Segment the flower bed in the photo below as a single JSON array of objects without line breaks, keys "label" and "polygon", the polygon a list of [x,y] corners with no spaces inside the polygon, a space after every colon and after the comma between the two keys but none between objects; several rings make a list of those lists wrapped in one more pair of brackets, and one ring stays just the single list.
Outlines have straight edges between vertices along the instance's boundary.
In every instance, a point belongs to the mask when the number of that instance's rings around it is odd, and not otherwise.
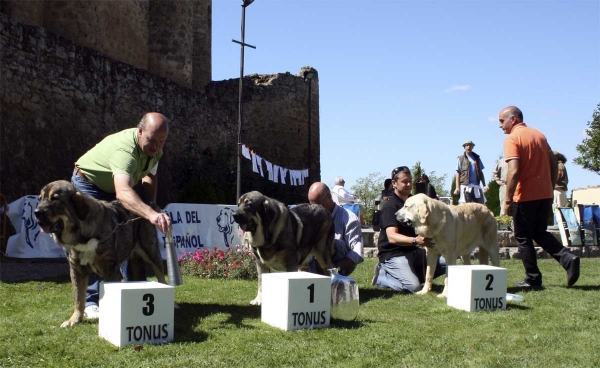
[{"label": "flower bed", "polygon": [[226,250],[221,250],[216,247],[211,251],[207,249],[198,250],[184,253],[178,260],[182,275],[202,278],[215,279],[257,279],[257,274],[255,258],[254,254],[250,251],[243,251],[239,245],[234,248]]}]

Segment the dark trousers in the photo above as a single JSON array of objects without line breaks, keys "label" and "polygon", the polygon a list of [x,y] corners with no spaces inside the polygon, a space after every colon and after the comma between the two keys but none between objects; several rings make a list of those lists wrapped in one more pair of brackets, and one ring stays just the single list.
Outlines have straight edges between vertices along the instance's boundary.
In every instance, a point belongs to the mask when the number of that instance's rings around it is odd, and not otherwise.
[{"label": "dark trousers", "polygon": [[567,248],[563,247],[560,241],[547,231],[547,222],[552,208],[553,198],[539,200],[514,203],[512,210],[514,225],[514,233],[525,270],[526,276],[525,280],[534,285],[542,285],[542,275],[537,265],[537,255],[533,244],[533,240],[540,246],[566,269],[574,256]]}]

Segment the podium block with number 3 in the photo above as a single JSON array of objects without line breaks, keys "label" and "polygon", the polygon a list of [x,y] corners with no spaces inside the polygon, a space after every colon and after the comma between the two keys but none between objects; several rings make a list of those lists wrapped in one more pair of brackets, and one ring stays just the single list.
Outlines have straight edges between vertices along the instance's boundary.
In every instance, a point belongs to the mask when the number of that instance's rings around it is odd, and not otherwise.
[{"label": "podium block with number 3", "polygon": [[286,273],[274,273],[262,274],[262,293],[261,316],[262,321],[271,325],[287,331],[301,329],[327,327],[330,323],[331,295],[331,277],[304,272],[288,272]]},{"label": "podium block with number 3", "polygon": [[448,292],[447,305],[470,312],[485,310],[506,310],[507,277],[507,270],[503,268],[485,265],[459,265],[459,266],[448,266]]},{"label": "podium block with number 3", "polygon": [[174,287],[156,282],[127,282],[103,283],[101,285],[99,306],[100,310],[99,325],[99,336],[106,339],[118,347],[126,346],[131,344],[160,343],[172,341],[174,336]]}]

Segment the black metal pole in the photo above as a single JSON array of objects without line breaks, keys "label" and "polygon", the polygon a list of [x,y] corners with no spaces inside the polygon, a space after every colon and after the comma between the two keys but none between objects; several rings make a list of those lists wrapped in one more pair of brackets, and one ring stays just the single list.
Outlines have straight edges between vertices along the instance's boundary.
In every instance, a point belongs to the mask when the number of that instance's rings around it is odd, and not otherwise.
[{"label": "black metal pole", "polygon": [[312,93],[311,89],[312,83],[312,77],[309,81],[309,87],[308,108],[308,162],[308,182],[309,186],[311,184],[310,180],[311,176],[311,139],[312,113],[311,109]]},{"label": "black metal pole", "polygon": [[240,75],[239,84],[238,107],[238,132],[237,155],[237,168],[236,191],[236,203],[241,195],[241,166],[242,144],[242,118],[243,114],[242,101],[243,81],[244,69],[244,48],[247,46],[256,49],[256,47],[245,43],[245,8],[253,2],[253,0],[245,0],[242,6],[241,35],[241,41],[232,40],[232,42],[240,44],[241,51],[240,58]]},{"label": "black metal pole", "polygon": [[242,5],[241,35],[240,74],[239,84],[238,107],[238,136],[237,159],[237,168],[236,191],[236,204],[241,195],[241,165],[242,143],[242,116],[243,112],[242,107],[243,76],[244,72],[244,59],[245,23],[245,9],[246,7]]}]

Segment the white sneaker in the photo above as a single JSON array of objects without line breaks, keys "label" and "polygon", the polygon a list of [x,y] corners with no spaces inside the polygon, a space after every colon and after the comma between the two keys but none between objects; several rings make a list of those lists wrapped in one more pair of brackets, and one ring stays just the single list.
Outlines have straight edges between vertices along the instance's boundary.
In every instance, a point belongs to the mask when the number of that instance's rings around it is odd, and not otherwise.
[{"label": "white sneaker", "polygon": [[86,307],[84,311],[84,317],[88,319],[98,319],[99,317],[99,307],[96,305],[90,305]]}]

